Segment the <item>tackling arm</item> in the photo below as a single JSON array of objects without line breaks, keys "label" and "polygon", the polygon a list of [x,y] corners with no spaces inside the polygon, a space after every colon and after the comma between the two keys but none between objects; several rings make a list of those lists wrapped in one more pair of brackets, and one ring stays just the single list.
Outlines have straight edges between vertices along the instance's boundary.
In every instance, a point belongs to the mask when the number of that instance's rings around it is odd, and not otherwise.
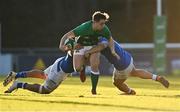
[{"label": "tackling arm", "polygon": [[115,53],[114,45],[114,41],[112,37],[110,37],[109,42],[109,46],[111,50],[112,53]]},{"label": "tackling arm", "polygon": [[117,59],[120,59],[119,55],[115,52],[114,43],[114,41],[112,37],[110,37],[109,42],[109,48],[110,48],[113,55],[117,57]]},{"label": "tackling arm", "polygon": [[69,38],[74,38],[75,37],[75,33],[74,35],[73,31],[71,31],[67,33],[61,38],[60,42],[59,47],[60,50],[65,51],[67,50],[67,46],[64,45],[65,40]]},{"label": "tackling arm", "polygon": [[89,57],[90,54],[96,53],[101,51],[107,47],[108,45],[108,41],[106,39],[102,38],[100,39],[100,43],[97,44],[99,45],[93,46],[94,47],[89,50],[85,52],[85,57]]},{"label": "tackling arm", "polygon": [[91,54],[99,52],[105,48],[107,47],[107,45],[103,43],[99,43],[99,44],[95,46],[86,52],[86,53]]},{"label": "tackling arm", "polygon": [[[113,55],[117,57],[117,59],[121,59],[120,58],[116,52],[115,51],[114,45],[114,41],[112,37],[111,33],[108,27],[106,25],[104,28],[104,33],[106,38],[108,39],[108,43],[110,43],[108,45]],[[109,38],[107,38],[107,37],[108,37]]]}]

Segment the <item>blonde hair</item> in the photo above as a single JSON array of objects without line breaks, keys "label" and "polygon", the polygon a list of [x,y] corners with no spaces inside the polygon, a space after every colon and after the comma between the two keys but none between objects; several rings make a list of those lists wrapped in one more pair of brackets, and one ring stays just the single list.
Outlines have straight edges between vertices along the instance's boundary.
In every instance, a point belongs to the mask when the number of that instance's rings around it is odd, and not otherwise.
[{"label": "blonde hair", "polygon": [[107,13],[99,11],[97,11],[93,13],[92,18],[93,21],[98,21],[102,19],[105,19],[107,22],[109,18],[110,17]]}]

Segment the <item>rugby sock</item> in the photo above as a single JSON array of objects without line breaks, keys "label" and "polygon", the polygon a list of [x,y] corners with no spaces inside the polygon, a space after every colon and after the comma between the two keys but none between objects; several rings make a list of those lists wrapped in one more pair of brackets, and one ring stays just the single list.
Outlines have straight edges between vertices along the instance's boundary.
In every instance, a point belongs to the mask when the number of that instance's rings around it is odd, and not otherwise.
[{"label": "rugby sock", "polygon": [[132,91],[130,87],[127,93],[130,94]]},{"label": "rugby sock", "polygon": [[92,72],[91,70],[91,79],[92,87],[92,91],[96,91],[97,86],[99,77],[99,72]]},{"label": "rugby sock", "polygon": [[15,77],[15,79],[18,78],[26,78],[27,77],[27,73],[25,72],[18,72]]},{"label": "rugby sock", "polygon": [[28,83],[24,83],[20,82],[17,84],[17,88],[21,88],[24,89],[27,84]]},{"label": "rugby sock", "polygon": [[158,77],[158,75],[153,74],[152,76],[152,80],[155,80],[156,81]]}]

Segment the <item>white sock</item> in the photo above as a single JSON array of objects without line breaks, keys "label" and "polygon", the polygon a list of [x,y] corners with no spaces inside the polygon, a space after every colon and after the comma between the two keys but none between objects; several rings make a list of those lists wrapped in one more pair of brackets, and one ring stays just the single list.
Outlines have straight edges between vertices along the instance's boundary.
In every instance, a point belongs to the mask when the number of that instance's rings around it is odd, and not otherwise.
[{"label": "white sock", "polygon": [[157,80],[157,75],[153,74],[152,76],[152,80],[156,80],[155,81]]},{"label": "white sock", "polygon": [[42,93],[42,87],[44,86],[40,86],[39,89],[39,93]]},{"label": "white sock", "polygon": [[131,87],[130,89],[129,87],[128,94],[131,93],[132,89],[131,91]]},{"label": "white sock", "polygon": [[100,74],[99,70],[98,72],[95,72],[91,70],[91,73],[95,75],[99,75]]}]

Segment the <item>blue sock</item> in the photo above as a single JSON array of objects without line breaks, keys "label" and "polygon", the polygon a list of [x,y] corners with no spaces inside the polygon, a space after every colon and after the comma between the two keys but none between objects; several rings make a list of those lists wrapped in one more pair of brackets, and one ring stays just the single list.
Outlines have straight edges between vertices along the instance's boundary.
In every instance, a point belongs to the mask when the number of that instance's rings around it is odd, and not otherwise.
[{"label": "blue sock", "polygon": [[16,78],[26,78],[27,77],[26,74],[28,73],[24,72],[18,72],[15,77]]},{"label": "blue sock", "polygon": [[24,90],[24,88],[27,84],[28,83],[23,83],[21,82],[17,84],[17,88],[23,88]]}]

